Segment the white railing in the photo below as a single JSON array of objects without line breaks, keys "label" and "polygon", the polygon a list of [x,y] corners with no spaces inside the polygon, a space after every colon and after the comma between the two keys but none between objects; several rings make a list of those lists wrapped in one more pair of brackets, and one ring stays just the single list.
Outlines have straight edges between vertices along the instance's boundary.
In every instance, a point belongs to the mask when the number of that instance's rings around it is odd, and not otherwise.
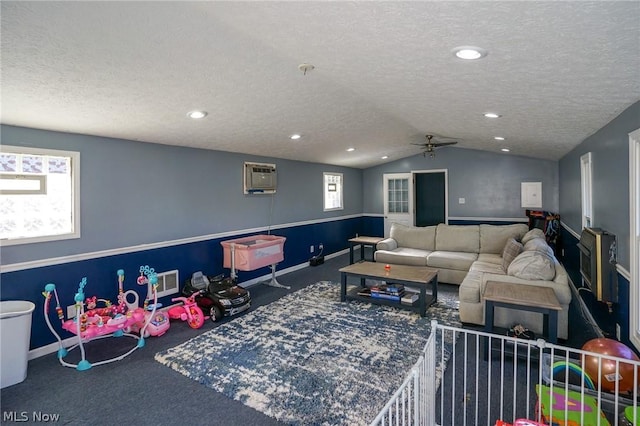
[{"label": "white railing", "polygon": [[535,420],[548,425],[559,423],[601,426],[608,425],[640,425],[640,398],[638,386],[640,375],[640,362],[632,360],[550,344],[542,340],[526,340],[445,326],[433,322],[431,334],[420,357],[398,389],[373,421],[371,426],[448,425],[481,425],[494,426],[498,420],[517,425],[518,419]]}]

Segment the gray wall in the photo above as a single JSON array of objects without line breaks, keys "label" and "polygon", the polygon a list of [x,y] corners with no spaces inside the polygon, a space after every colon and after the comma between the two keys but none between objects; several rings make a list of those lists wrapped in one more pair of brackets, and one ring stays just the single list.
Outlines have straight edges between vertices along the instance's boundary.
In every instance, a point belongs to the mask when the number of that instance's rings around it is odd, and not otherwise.
[{"label": "gray wall", "polygon": [[[31,129],[2,125],[0,129],[3,144],[77,151],[81,152],[81,239],[2,247],[2,263],[7,264],[180,239],[224,232],[362,213],[362,170],[356,169],[215,151],[196,149]],[[273,199],[267,195],[243,195],[243,161],[253,161],[275,163],[278,169],[278,189]],[[325,171],[344,173],[344,211],[323,212],[323,175]]]},{"label": "gray wall", "polygon": [[[543,205],[542,209],[554,212],[558,212],[558,162],[473,150],[451,147],[438,149],[435,159],[418,155],[365,170],[363,177],[365,183],[364,192],[364,213],[383,214],[383,174],[425,170],[448,169],[449,204],[449,217],[475,217],[502,218],[525,217],[525,209],[521,208],[521,182],[542,182]],[[458,204],[458,198],[465,198],[465,204]]]},{"label": "gray wall", "polygon": [[616,235],[618,240],[618,263],[629,271],[630,266],[629,247],[630,220],[629,215],[629,133],[640,128],[640,101],[629,107],[604,127],[588,138],[559,161],[560,183],[560,210],[563,222],[578,234],[581,230],[581,190],[580,157],[587,152],[592,152],[593,172],[593,203],[594,227],[602,228]]}]

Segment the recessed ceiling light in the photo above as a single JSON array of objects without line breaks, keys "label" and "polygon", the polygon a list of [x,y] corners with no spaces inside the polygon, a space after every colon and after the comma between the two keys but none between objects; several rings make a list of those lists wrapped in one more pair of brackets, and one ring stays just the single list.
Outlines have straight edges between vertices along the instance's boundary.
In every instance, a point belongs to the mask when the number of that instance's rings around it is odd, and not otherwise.
[{"label": "recessed ceiling light", "polygon": [[347,148],[346,151],[351,152],[355,151],[355,148],[351,147],[349,148]]},{"label": "recessed ceiling light", "polygon": [[299,134],[294,134],[290,136],[290,139],[295,140],[297,140],[301,138],[301,135]]},{"label": "recessed ceiling light", "polygon": [[187,116],[193,119],[200,119],[206,117],[208,113],[205,111],[194,110],[187,113]]},{"label": "recessed ceiling light", "polygon": [[511,151],[507,148],[502,148],[501,151],[504,152],[509,152]]},{"label": "recessed ceiling light", "polygon": [[501,115],[496,113],[488,112],[483,115],[487,118],[497,118],[501,117]]},{"label": "recessed ceiling light", "polygon": [[384,159],[382,160],[387,159],[389,158],[389,157],[385,155],[386,156],[382,156],[381,159]]},{"label": "recessed ceiling light", "polygon": [[495,137],[494,138],[494,139],[499,141],[503,141],[506,139],[503,137],[497,136]]},{"label": "recessed ceiling light", "polygon": [[484,49],[473,46],[460,46],[453,49],[452,51],[455,56],[460,59],[467,60],[476,60],[484,57],[489,53]]}]

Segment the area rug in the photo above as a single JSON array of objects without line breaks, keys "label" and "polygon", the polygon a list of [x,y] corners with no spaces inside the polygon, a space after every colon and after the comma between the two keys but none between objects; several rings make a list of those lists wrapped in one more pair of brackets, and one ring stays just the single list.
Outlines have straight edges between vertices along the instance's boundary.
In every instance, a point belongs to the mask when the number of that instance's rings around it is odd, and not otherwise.
[{"label": "area rug", "polygon": [[[432,318],[446,325],[460,326],[458,314],[458,301],[439,294],[439,301],[429,308],[425,319],[410,311],[360,302],[340,303],[339,298],[339,283],[323,281],[289,294],[274,302],[263,306],[175,347],[155,354],[157,361],[204,385],[282,422],[294,425],[368,425],[395,391],[420,355],[428,337]],[[448,358],[454,342],[445,342],[443,364]],[[443,372],[443,365],[438,365],[439,372]]]}]

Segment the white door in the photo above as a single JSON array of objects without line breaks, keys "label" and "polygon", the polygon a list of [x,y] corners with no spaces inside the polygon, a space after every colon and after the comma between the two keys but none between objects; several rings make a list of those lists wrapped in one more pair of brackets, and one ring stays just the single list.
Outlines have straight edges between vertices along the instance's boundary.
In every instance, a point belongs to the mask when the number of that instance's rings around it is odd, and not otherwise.
[{"label": "white door", "polygon": [[392,173],[383,175],[384,185],[383,183],[384,217],[384,236],[388,238],[391,224],[395,222],[411,226],[414,222],[413,177],[412,173]]}]

